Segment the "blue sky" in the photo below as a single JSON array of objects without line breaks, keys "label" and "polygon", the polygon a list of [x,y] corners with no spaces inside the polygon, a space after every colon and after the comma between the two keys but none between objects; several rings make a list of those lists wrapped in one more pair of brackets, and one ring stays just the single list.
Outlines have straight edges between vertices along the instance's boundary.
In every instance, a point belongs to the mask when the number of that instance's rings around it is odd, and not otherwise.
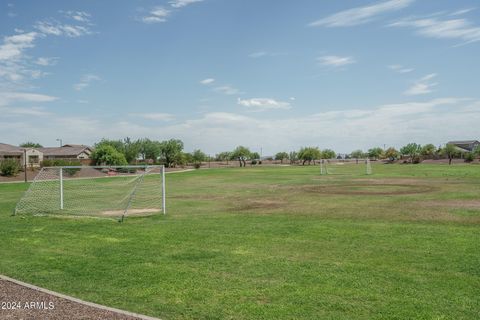
[{"label": "blue sky", "polygon": [[231,149],[241,144],[266,154],[297,149],[308,144],[343,152],[385,145],[399,147],[409,142],[442,144],[449,140],[479,138],[480,101],[478,76],[480,72],[480,4],[473,0],[454,1],[438,0],[331,1],[215,0],[111,1],[0,1],[0,142],[16,144],[29,140],[55,146],[57,137],[68,143],[92,144],[102,138],[147,137],[158,139],[181,138],[188,151],[199,148],[211,154]]}]

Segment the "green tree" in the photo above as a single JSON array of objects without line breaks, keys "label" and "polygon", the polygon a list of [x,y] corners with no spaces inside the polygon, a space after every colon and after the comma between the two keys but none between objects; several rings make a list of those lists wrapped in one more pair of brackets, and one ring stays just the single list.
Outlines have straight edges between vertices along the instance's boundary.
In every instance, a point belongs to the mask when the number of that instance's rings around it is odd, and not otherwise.
[{"label": "green tree", "polygon": [[128,164],[126,160],[124,155],[118,151],[113,147],[109,145],[104,145],[97,148],[92,152],[91,157],[97,165],[126,165]]},{"label": "green tree", "polygon": [[387,149],[384,154],[386,158],[387,158],[391,161],[395,161],[399,156],[400,154],[395,148],[391,147]]},{"label": "green tree", "polygon": [[183,152],[184,145],[182,141],[177,139],[169,139],[171,140],[161,142],[159,145],[160,147],[160,154],[164,161],[167,167],[173,167],[180,163],[183,156]]},{"label": "green tree", "polygon": [[412,163],[419,161],[419,156],[421,152],[422,148],[421,145],[414,143],[410,143],[400,149],[400,153],[403,155],[410,157],[411,164]]},{"label": "green tree", "polygon": [[377,160],[383,156],[383,149],[379,147],[375,147],[368,150],[368,157],[374,160]]},{"label": "green tree", "polygon": [[480,145],[476,147],[475,147],[472,152],[475,156],[480,156]]},{"label": "green tree", "polygon": [[246,165],[246,160],[248,160],[251,155],[251,153],[249,149],[243,146],[238,146],[231,154],[231,159],[235,159],[239,161],[240,165],[240,167],[245,167]]},{"label": "green tree", "polygon": [[252,154],[251,152],[250,158],[253,159],[257,160],[260,159],[260,154],[257,152],[253,152]]},{"label": "green tree", "polygon": [[42,148],[43,146],[41,144],[33,142],[27,141],[29,142],[25,142],[19,145],[20,147],[25,148]]},{"label": "green tree", "polygon": [[321,159],[322,155],[321,152],[318,147],[304,147],[299,150],[298,154],[298,158],[302,161],[302,165],[305,165],[306,161],[310,165],[312,161],[316,160]]},{"label": "green tree", "polygon": [[434,156],[436,151],[436,147],[432,144],[426,144],[421,148],[421,152],[420,152],[422,156],[431,158],[432,157]]},{"label": "green tree", "polygon": [[460,153],[456,146],[452,144],[446,144],[444,148],[442,150],[442,154],[443,154],[448,157],[450,166],[452,164],[452,160],[460,154]]},{"label": "green tree", "polygon": [[298,159],[298,153],[294,151],[291,151],[289,154],[290,165],[291,164],[295,164]]},{"label": "green tree", "polygon": [[125,137],[123,141],[123,150],[121,151],[124,155],[128,163],[134,163],[137,159],[139,155],[140,149],[140,145],[138,141],[132,141],[129,137]]},{"label": "green tree", "polygon": [[321,155],[323,159],[332,159],[336,157],[336,155],[335,151],[334,151],[330,149],[324,149],[323,151],[322,149]]},{"label": "green tree", "polygon": [[157,141],[153,141],[147,138],[136,140],[138,151],[140,155],[143,160],[150,160],[157,161],[161,154],[161,151],[162,143],[161,143]]},{"label": "green tree", "polygon": [[357,164],[358,164],[359,160],[366,157],[365,153],[361,150],[355,150],[350,153],[350,157],[355,159]]},{"label": "green tree", "polygon": [[280,160],[283,165],[283,160],[288,160],[289,158],[289,156],[287,152],[278,152],[275,156],[275,160]]},{"label": "green tree", "polygon": [[194,150],[194,152],[192,154],[192,158],[193,162],[197,163],[201,163],[202,162],[207,161],[207,155],[203,152],[201,150],[197,149],[198,150]]},{"label": "green tree", "polygon": [[228,162],[231,157],[231,153],[229,152],[222,152],[218,154],[217,154],[215,158],[217,162],[218,161],[226,161],[228,165]]}]

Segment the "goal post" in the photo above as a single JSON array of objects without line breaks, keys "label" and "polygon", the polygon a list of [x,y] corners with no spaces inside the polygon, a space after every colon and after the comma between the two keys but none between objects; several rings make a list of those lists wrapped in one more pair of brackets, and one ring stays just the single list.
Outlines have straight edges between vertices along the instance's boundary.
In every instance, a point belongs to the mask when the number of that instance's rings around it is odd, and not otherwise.
[{"label": "goal post", "polygon": [[367,158],[365,159],[324,159],[320,160],[320,175],[371,175],[373,172],[370,160]]},{"label": "goal post", "polygon": [[156,166],[130,165],[128,166],[78,166],[46,167],[42,168],[15,207],[14,214],[58,214],[67,215],[112,217],[117,218],[121,221],[128,215],[142,215],[160,213],[166,214],[165,166]]}]

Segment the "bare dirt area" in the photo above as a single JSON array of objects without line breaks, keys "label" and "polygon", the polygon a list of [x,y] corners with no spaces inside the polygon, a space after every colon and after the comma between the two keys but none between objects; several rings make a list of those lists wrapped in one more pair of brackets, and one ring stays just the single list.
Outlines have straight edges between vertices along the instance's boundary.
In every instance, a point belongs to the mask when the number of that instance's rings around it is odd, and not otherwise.
[{"label": "bare dirt area", "polygon": [[[161,212],[161,209],[155,208],[145,208],[143,209],[130,209],[128,210],[126,215],[129,216],[144,216],[151,215],[155,213]],[[125,210],[108,210],[110,211],[105,211],[101,212],[101,215],[106,216],[119,216],[123,215],[124,211]]]},{"label": "bare dirt area", "polygon": [[480,209],[480,200],[439,200],[437,201],[422,201],[418,203],[422,206],[429,207],[439,207],[453,209]]},{"label": "bare dirt area", "polygon": [[265,209],[267,210],[272,209],[277,209],[283,207],[287,205],[287,202],[283,200],[273,199],[246,199],[239,202],[234,206],[235,210],[242,211],[254,210],[259,209]]},{"label": "bare dirt area", "polygon": [[302,189],[307,192],[337,195],[393,195],[391,196],[400,195],[408,195],[413,194],[433,192],[436,188],[432,186],[416,184],[382,183],[357,183],[353,184],[346,184],[324,185],[317,185],[303,186]]},{"label": "bare dirt area", "polygon": [[79,319],[102,320],[119,319],[123,320],[146,319],[154,319],[147,317],[88,303],[83,303],[79,300],[73,298],[69,299],[60,295],[56,295],[47,291],[40,291],[33,288],[18,284],[0,277],[0,319],[47,319],[51,320],[62,319],[70,319],[75,320]]}]

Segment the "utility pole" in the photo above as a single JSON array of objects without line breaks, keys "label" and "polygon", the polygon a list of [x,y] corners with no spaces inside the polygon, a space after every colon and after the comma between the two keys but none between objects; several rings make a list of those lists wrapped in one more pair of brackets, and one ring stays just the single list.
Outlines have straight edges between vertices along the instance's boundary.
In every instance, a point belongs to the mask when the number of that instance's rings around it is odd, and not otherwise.
[{"label": "utility pole", "polygon": [[60,145],[61,148],[63,146],[63,142],[62,139],[56,139],[56,141],[59,141]]},{"label": "utility pole", "polygon": [[26,184],[27,180],[27,151],[25,147],[24,149],[24,181]]}]

